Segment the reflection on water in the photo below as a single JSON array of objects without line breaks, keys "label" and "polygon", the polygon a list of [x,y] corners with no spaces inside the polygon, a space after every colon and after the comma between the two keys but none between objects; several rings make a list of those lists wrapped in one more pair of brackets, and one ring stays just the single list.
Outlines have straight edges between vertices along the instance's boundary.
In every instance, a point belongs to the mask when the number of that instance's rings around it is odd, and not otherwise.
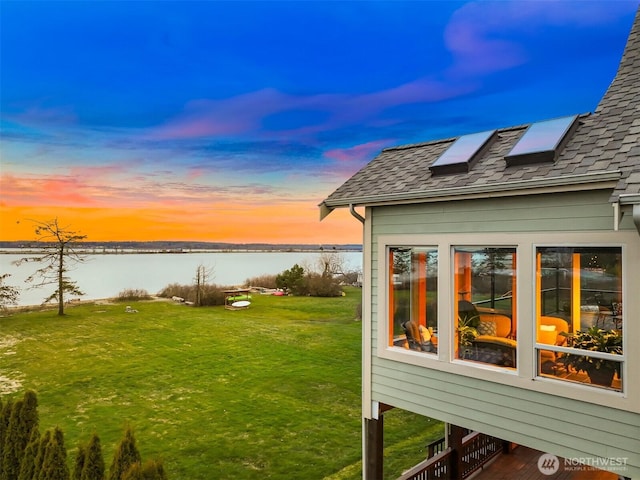
[{"label": "reflection on water", "polygon": [[[213,271],[209,282],[225,286],[243,285],[246,279],[267,274],[276,274],[290,268],[295,264],[312,267],[317,263],[321,253],[303,252],[226,252],[220,253],[144,254],[118,254],[88,255],[85,262],[76,265],[68,275],[85,294],[81,299],[86,300],[115,297],[124,289],[144,289],[153,295],[171,283],[192,284],[199,264]],[[37,305],[46,297],[56,289],[52,286],[36,289],[26,289],[25,279],[40,267],[34,263],[26,263],[18,268],[11,263],[23,257],[22,255],[4,254],[0,256],[0,274],[11,273],[5,284],[21,288],[20,305]],[[362,270],[362,252],[340,252],[347,270]]]}]

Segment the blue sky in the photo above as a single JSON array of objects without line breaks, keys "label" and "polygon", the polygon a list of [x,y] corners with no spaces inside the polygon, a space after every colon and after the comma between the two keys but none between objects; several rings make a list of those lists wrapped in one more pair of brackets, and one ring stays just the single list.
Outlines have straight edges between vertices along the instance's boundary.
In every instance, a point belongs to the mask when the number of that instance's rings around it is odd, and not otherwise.
[{"label": "blue sky", "polygon": [[94,240],[197,240],[255,242],[349,243],[361,241],[360,224],[347,216],[333,215],[319,224],[316,204],[387,146],[444,138],[593,110],[613,78],[639,1],[373,1],[206,2],[36,1],[0,1],[0,94],[1,162],[0,239],[30,239],[29,225],[21,220],[61,217]]}]

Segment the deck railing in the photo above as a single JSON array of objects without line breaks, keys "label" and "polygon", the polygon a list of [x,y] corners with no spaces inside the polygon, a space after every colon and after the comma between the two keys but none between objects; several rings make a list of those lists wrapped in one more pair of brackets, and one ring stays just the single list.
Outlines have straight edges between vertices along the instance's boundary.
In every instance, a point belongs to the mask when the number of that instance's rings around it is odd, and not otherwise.
[{"label": "deck railing", "polygon": [[443,451],[446,449],[446,440],[443,436],[442,438],[436,440],[432,442],[427,445],[427,458],[430,458]]},{"label": "deck railing", "polygon": [[[452,473],[457,470],[461,479],[466,479],[479,469],[494,457],[502,452],[502,440],[477,432],[472,432],[464,437],[462,443],[462,450],[457,457],[452,448],[444,448],[445,444],[444,438],[435,441],[428,445],[429,457],[404,473],[396,480],[448,480],[452,478]],[[452,465],[458,456],[459,461],[457,466]]]},{"label": "deck railing", "polygon": [[460,469],[463,479],[467,478],[476,471],[482,468],[482,466],[494,457],[502,452],[502,440],[477,432],[473,432],[463,438],[461,457],[461,467]]},{"label": "deck railing", "polygon": [[449,448],[437,454],[433,457],[427,459],[419,463],[399,477],[397,480],[433,480],[440,479],[444,480],[450,478],[452,454],[453,450],[450,448]]}]

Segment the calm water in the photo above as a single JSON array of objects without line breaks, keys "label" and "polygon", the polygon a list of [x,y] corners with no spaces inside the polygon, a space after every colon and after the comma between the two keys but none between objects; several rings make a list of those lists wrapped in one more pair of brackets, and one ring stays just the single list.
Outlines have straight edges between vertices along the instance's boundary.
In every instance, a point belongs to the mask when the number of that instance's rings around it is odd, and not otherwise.
[{"label": "calm water", "polygon": [[[78,264],[69,272],[69,276],[85,294],[81,299],[86,300],[115,297],[124,289],[143,289],[154,295],[171,283],[192,284],[199,264],[213,271],[207,282],[225,286],[243,285],[246,279],[266,274],[276,274],[290,268],[296,263],[304,267],[312,267],[316,265],[320,254],[308,252],[219,252],[213,253],[152,254],[110,254],[88,255],[85,262]],[[12,274],[4,283],[22,289],[18,305],[33,305],[38,304],[55,290],[55,286],[37,289],[27,289],[28,285],[24,283],[25,278],[39,268],[37,263],[25,263],[18,267],[11,264],[25,255],[17,254],[0,254],[0,274]],[[362,252],[342,252],[338,254],[343,258],[346,270],[362,270]]]}]

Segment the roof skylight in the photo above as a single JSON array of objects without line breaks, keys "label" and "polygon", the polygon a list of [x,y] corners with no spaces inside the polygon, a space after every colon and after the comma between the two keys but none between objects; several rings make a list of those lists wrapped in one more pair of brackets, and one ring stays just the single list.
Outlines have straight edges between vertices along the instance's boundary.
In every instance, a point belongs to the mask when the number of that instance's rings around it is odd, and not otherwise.
[{"label": "roof skylight", "polygon": [[523,135],[505,158],[508,166],[545,162],[554,162],[561,148],[569,137],[568,134],[574,130],[577,123],[576,121],[578,116],[573,116],[563,117],[534,123],[529,126]]},{"label": "roof skylight", "polygon": [[465,173],[470,170],[475,160],[479,157],[479,153],[487,147],[494,136],[495,130],[464,135],[456,139],[440,156],[430,167],[432,174]]}]

